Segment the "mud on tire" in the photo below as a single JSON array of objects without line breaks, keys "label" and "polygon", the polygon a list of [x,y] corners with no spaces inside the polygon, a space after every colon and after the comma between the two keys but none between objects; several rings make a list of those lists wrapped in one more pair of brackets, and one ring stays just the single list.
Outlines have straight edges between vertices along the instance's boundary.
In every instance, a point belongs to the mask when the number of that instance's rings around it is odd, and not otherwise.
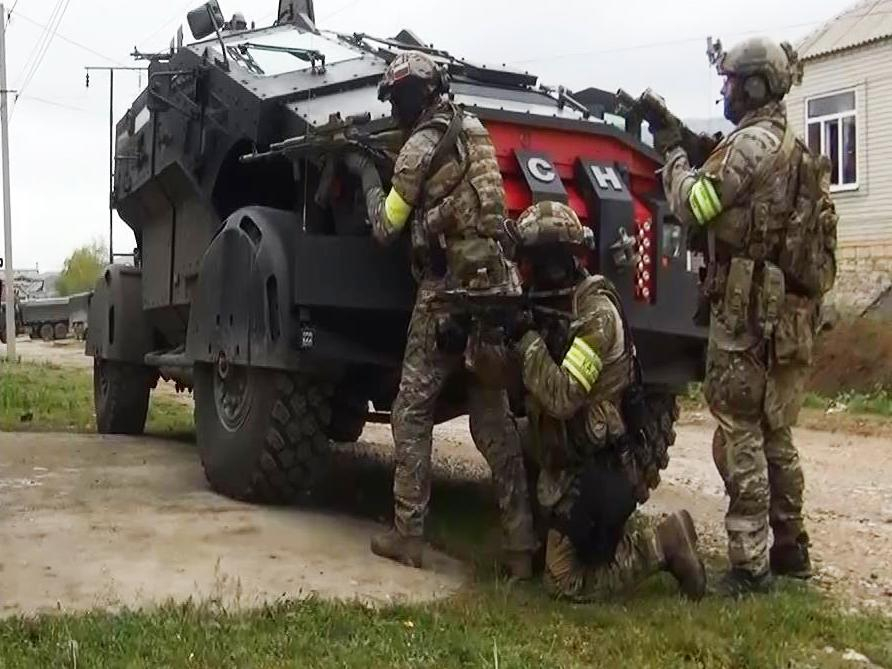
[{"label": "mud on tire", "polygon": [[214,366],[202,364],[195,367],[195,413],[198,447],[206,476],[212,488],[221,494],[244,501],[277,504],[289,503],[312,492],[330,453],[327,432],[331,419],[329,386],[298,374],[260,368],[233,368],[245,375],[245,399],[237,413],[231,414],[225,401],[221,401],[221,380]]},{"label": "mud on tire", "polygon": [[134,364],[95,358],[93,378],[97,433],[104,434],[138,435],[144,433],[151,387],[154,381],[154,371],[149,368]]}]

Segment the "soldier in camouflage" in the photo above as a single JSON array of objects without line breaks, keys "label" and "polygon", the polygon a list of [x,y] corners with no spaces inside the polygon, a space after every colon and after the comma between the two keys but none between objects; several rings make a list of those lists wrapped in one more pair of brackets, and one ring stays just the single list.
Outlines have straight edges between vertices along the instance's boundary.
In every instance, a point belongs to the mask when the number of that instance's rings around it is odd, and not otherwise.
[{"label": "soldier in camouflage", "polygon": [[[430,57],[418,52],[405,52],[393,60],[379,85],[379,98],[390,101],[395,119],[409,135],[397,158],[390,191],[386,195],[374,163],[360,152],[345,157],[347,168],[362,179],[373,235],[382,243],[392,242],[409,224],[413,243],[413,269],[419,288],[409,328],[398,395],[392,408],[392,426],[395,445],[394,528],[372,539],[372,552],[417,567],[421,567],[424,523],[430,495],[432,433],[437,400],[447,380],[462,362],[461,351],[440,350],[437,344],[439,332],[450,325],[449,317],[437,309],[435,297],[448,286],[500,291],[511,284],[511,269],[496,238],[504,219],[504,190],[494,148],[482,123],[442,98],[447,89],[446,75]],[[504,389],[472,381],[468,390],[471,437],[491,467],[501,513],[505,567],[518,578],[531,576],[531,553],[536,547],[519,439]]]},{"label": "soldier in camouflage", "polygon": [[638,482],[623,462],[619,445],[627,435],[621,408],[622,393],[633,381],[634,350],[614,286],[605,277],[588,275],[581,261],[591,234],[567,205],[543,201],[529,208],[516,222],[516,235],[524,287],[549,306],[572,314],[572,324],[562,330],[521,316],[511,335],[522,369],[528,417],[527,448],[540,467],[536,496],[548,517],[545,578],[547,588],[556,596],[581,601],[601,598],[637,583],[659,570],[671,571],[688,597],[699,599],[705,591],[705,572],[696,552],[696,532],[688,511],[671,514],[658,525],[635,513]]},{"label": "soldier in camouflage", "polygon": [[[822,200],[828,216],[835,217],[827,193],[796,193],[801,161],[810,159],[788,123],[783,99],[801,72],[793,48],[757,38],[745,41],[726,54],[716,48],[710,55],[725,80],[722,91],[726,117],[736,125],[735,131],[719,143],[700,169],[691,168],[677,128],[668,127],[655,133],[655,146],[665,155],[664,186],[674,214],[705,238],[710,265],[704,288],[711,304],[705,394],[719,427],[712,446],[730,498],[726,519],[731,567],[719,589],[731,595],[768,590],[772,573],[800,578],[810,578],[809,539],[803,520],[803,474],[791,431],[802,403],[804,383],[818,317],[819,299],[796,283],[796,274],[783,265],[796,240],[789,225],[804,195],[811,205]],[[769,551],[769,525],[775,538]]]}]

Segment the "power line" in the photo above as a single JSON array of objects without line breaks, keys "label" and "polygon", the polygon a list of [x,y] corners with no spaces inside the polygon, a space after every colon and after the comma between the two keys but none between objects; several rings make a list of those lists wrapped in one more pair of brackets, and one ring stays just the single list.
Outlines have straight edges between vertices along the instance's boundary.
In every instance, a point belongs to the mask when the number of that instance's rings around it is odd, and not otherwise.
[{"label": "power line", "polygon": [[137,41],[137,44],[142,45],[159,34],[178,19],[182,20],[183,16],[192,5],[196,4],[196,0],[187,0],[187,2],[183,4],[182,8],[169,18],[155,30],[146,36]]},{"label": "power line", "polygon": [[[663,47],[668,47],[697,42],[705,42],[706,35],[657,42],[643,43],[625,46],[582,52],[565,53],[520,60],[510,61],[511,65],[519,65],[530,63],[601,55]],[[755,34],[762,34],[779,30],[790,30],[800,28],[804,28],[827,23],[827,18],[813,21],[787,25],[727,33],[725,37],[737,37]],[[872,17],[882,14],[888,14],[892,12],[882,11],[856,15],[846,15],[842,18],[853,19]]]},{"label": "power line", "polygon": [[64,0],[56,0],[48,21],[46,25],[44,25],[40,35],[34,44],[26,59],[23,67],[16,80],[19,83],[25,79],[33,64],[36,60],[37,56],[41,49],[60,8]]},{"label": "power line", "polygon": [[[109,62],[119,65],[125,65],[116,59],[95,50],[88,46],[74,40],[58,32],[56,32],[56,38],[82,50]],[[39,28],[46,28],[46,25],[24,15],[20,12],[16,12],[16,18],[21,19]]]},{"label": "power line", "polygon": [[51,29],[38,56],[32,68],[27,75],[20,89],[19,95],[21,95],[36,75],[57,33],[59,26],[64,18],[71,0],[63,0],[64,4],[62,4],[55,22],[50,24]]}]

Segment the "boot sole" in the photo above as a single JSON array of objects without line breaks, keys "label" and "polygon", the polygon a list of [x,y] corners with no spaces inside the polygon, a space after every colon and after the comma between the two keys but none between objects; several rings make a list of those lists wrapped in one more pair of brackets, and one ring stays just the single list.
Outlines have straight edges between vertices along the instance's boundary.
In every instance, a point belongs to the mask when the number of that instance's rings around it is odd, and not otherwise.
[{"label": "boot sole", "polygon": [[680,586],[683,593],[687,598],[693,601],[699,601],[705,595],[706,589],[706,575],[705,566],[697,551],[698,537],[695,525],[691,516],[687,509],[673,514],[669,517],[681,524],[687,547],[690,551],[698,560],[699,572],[696,585],[691,582],[680,582]]}]

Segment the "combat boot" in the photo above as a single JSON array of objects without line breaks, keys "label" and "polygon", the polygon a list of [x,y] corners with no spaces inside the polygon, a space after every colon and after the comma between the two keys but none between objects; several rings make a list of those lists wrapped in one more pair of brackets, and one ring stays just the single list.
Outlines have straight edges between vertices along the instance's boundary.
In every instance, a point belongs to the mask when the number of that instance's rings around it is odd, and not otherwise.
[{"label": "combat boot", "polygon": [[813,574],[807,540],[798,542],[794,544],[780,545],[775,545],[771,547],[769,555],[771,571],[776,575],[805,580],[810,579]]},{"label": "combat boot", "polygon": [[738,598],[750,594],[765,594],[770,592],[773,586],[773,580],[770,570],[757,576],[739,568],[733,568],[724,575],[717,587],[717,593],[724,596]]},{"label": "combat boot", "polygon": [[508,575],[511,580],[518,581],[532,580],[533,574],[532,556],[530,552],[524,551],[504,551],[501,558],[501,565]]},{"label": "combat boot", "polygon": [[402,536],[394,527],[386,532],[377,534],[371,538],[371,551],[376,555],[390,559],[411,567],[422,568],[422,556],[424,543],[421,537]]},{"label": "combat boot", "polygon": [[670,515],[660,523],[656,530],[657,538],[663,554],[665,569],[675,577],[683,593],[692,600],[702,599],[706,589],[706,576],[704,564],[697,553],[697,536],[693,521],[689,513],[684,510]]}]

